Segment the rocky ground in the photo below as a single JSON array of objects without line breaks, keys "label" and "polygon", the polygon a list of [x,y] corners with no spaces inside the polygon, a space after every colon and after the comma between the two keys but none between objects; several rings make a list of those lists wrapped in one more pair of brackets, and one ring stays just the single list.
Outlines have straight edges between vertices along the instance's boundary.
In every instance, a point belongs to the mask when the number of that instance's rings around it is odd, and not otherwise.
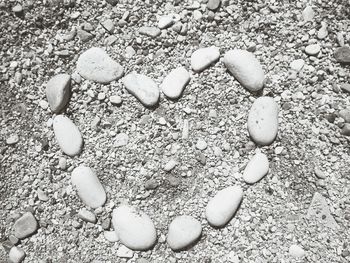
[{"label": "rocky ground", "polygon": [[[265,1],[199,0],[195,1],[73,0],[0,0],[0,124],[0,242],[0,262],[66,262],[350,262],[350,136],[350,4],[347,0],[323,1]],[[249,129],[248,117],[254,101],[263,96],[272,97],[278,108],[278,135],[265,146]],[[92,47],[103,48],[114,73],[105,75],[78,66],[83,53]],[[181,66],[185,69],[176,75],[184,87],[182,96],[174,100],[164,89],[159,93],[158,88],[170,71]],[[237,66],[224,55],[232,49],[247,50],[255,55]],[[216,209],[227,204],[235,215],[221,226],[215,227]],[[62,73],[66,74],[53,84],[72,91],[70,96],[46,93],[51,79]],[[122,235],[122,229],[129,221],[132,228],[138,229],[136,241]],[[60,117],[76,136],[67,144],[65,132],[60,133]],[[260,77],[260,64],[264,75],[264,88],[249,85],[244,81]],[[74,179],[83,165],[92,168],[85,171],[86,180]],[[227,199],[212,198],[223,189],[231,189]],[[194,61],[194,52],[208,47],[214,48]],[[258,174],[263,179],[251,181],[248,170]],[[179,242],[190,242],[186,248],[176,251]],[[238,77],[251,72],[245,80]],[[181,240],[186,234],[191,240]],[[235,74],[235,66],[242,70]]]}]

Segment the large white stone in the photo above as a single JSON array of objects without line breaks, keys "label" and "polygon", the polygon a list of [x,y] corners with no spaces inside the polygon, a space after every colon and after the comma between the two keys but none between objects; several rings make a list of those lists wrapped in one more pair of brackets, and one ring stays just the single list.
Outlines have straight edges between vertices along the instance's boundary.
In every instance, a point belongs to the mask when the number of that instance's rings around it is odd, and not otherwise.
[{"label": "large white stone", "polygon": [[269,163],[268,159],[266,155],[262,153],[256,153],[250,160],[247,165],[245,169],[243,174],[243,178],[246,183],[253,184],[259,181],[260,180],[268,173],[269,169]]},{"label": "large white stone", "polygon": [[189,83],[190,79],[190,75],[188,71],[183,67],[178,67],[170,72],[164,79],[161,85],[161,88],[163,92],[168,98],[172,99],[176,99],[180,97],[186,85]]},{"label": "large white stone", "polygon": [[61,149],[64,153],[70,156],[74,156],[80,154],[83,144],[83,139],[81,134],[78,128],[69,118],[62,115],[57,115],[53,121],[53,128],[54,132],[57,142]]},{"label": "large white stone", "polygon": [[201,48],[193,52],[192,56],[191,57],[191,66],[194,71],[199,72],[200,72],[207,68],[212,64],[218,60],[220,56],[220,52],[218,48],[214,46],[210,46],[212,47]]},{"label": "large white stone", "polygon": [[23,249],[15,246],[13,246],[10,251],[9,254],[9,256],[10,262],[15,263],[19,263],[23,261],[26,255]]},{"label": "large white stone", "polygon": [[72,172],[71,177],[72,183],[76,188],[79,196],[84,203],[88,206],[92,208],[97,208],[103,206],[106,200],[106,194],[104,189],[98,178],[92,169],[88,167],[84,166],[77,166]]},{"label": "large white stone", "polygon": [[222,227],[228,223],[236,212],[242,200],[243,196],[243,189],[239,186],[230,186],[219,191],[208,203],[206,209],[206,217],[210,225],[217,227]]},{"label": "large white stone", "polygon": [[253,53],[245,50],[234,49],[234,50],[229,51],[225,54],[224,59],[224,63],[228,70],[241,84],[244,87],[250,91],[255,92],[261,90],[263,87],[265,78],[263,70],[261,65]]},{"label": "large white stone", "polygon": [[155,106],[158,102],[159,98],[159,89],[157,85],[150,77],[132,72],[123,78],[122,81],[129,93],[130,93],[138,99],[141,103],[147,107],[151,107]]},{"label": "large white stone", "polygon": [[58,74],[51,78],[48,82],[46,86],[46,96],[50,107],[53,112],[57,113],[63,110],[67,104],[71,95],[71,90],[70,86],[71,82],[71,79],[70,75],[66,74]]},{"label": "large white stone", "polygon": [[299,258],[300,258],[305,256],[305,252],[303,248],[298,245],[294,244],[292,244],[289,249],[289,253],[292,257]]},{"label": "large white stone", "polygon": [[202,230],[201,223],[196,219],[191,216],[187,215],[183,215],[177,217],[170,223],[168,231],[167,242],[171,249],[176,251],[178,250],[182,250],[188,247],[198,240],[201,234]]},{"label": "large white stone", "polygon": [[113,211],[112,221],[114,229],[117,233],[122,244],[133,250],[147,250],[151,248],[155,244],[157,236],[156,235],[156,230],[152,221],[150,217],[142,211],[138,211],[133,207],[126,205],[121,205]]},{"label": "large white stone", "polygon": [[261,97],[256,99],[251,108],[248,117],[248,131],[252,140],[256,143],[260,145],[268,145],[272,143],[275,139],[277,135],[278,129],[278,106],[274,99],[270,97]]},{"label": "large white stone", "polygon": [[102,83],[106,84],[118,79],[123,75],[123,70],[122,66],[111,58],[102,48],[92,47],[80,55],[77,62],[77,72],[84,78],[95,82]]}]

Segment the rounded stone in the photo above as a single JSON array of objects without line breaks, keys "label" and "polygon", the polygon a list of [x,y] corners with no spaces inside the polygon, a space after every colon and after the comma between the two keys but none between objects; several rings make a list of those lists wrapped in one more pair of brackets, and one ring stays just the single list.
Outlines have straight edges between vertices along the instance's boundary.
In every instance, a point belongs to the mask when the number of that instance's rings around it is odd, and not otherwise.
[{"label": "rounded stone", "polygon": [[247,165],[243,173],[243,178],[245,182],[249,184],[253,184],[259,181],[268,173],[269,169],[269,163],[268,159],[266,155],[262,153],[256,153],[250,160]]},{"label": "rounded stone", "polygon": [[36,219],[31,212],[27,212],[24,214],[15,222],[14,227],[14,234],[17,238],[22,239],[27,237],[31,235],[36,232],[37,228],[38,228],[38,224]]},{"label": "rounded stone", "polygon": [[261,97],[256,99],[251,108],[248,117],[248,131],[250,136],[254,142],[260,145],[268,145],[272,143],[275,139],[277,135],[278,129],[278,106],[274,99],[270,97]]},{"label": "rounded stone", "polygon": [[142,211],[138,211],[133,207],[126,205],[121,205],[113,211],[112,223],[114,228],[117,233],[122,244],[129,248],[133,250],[147,250],[153,247],[155,243],[157,238],[156,234],[156,230],[152,221],[150,217]]},{"label": "rounded stone", "polygon": [[200,237],[202,230],[201,223],[196,219],[191,216],[187,215],[183,215],[177,217],[173,220],[169,226],[167,241],[168,244],[172,250],[176,251],[185,249],[196,242]]},{"label": "rounded stone", "polygon": [[236,212],[242,200],[243,196],[243,189],[239,186],[231,186],[221,190],[208,202],[205,213],[209,224],[215,227],[222,227],[229,222]]},{"label": "rounded stone", "polygon": [[185,87],[189,82],[190,80],[190,75],[187,70],[183,67],[178,67],[170,72],[164,79],[161,85],[161,88],[163,92],[168,98],[173,99],[178,99],[181,95],[182,94]]},{"label": "rounded stone", "polygon": [[263,88],[265,77],[261,64],[251,52],[244,50],[235,49],[227,52],[224,57],[224,63],[230,73],[240,82],[242,86],[249,90],[249,91],[254,92],[261,90]]},{"label": "rounded stone", "polygon": [[305,252],[303,248],[298,245],[294,244],[290,246],[289,250],[289,254],[293,257],[297,258],[301,258],[301,257],[305,256]]},{"label": "rounded stone", "polygon": [[72,184],[77,188],[78,195],[83,202],[88,206],[92,208],[97,208],[103,206],[106,200],[106,194],[104,189],[98,178],[92,169],[88,167],[84,166],[80,166],[75,168],[72,172],[71,176]]},{"label": "rounded stone", "polygon": [[318,55],[319,51],[320,53],[321,48],[319,44],[312,44],[307,46],[306,45],[305,52],[305,53],[311,56],[315,56]]},{"label": "rounded stone", "polygon": [[9,256],[10,262],[15,263],[19,263],[23,261],[26,255],[23,249],[15,246],[13,246],[10,251],[9,254]]},{"label": "rounded stone", "polygon": [[70,75],[66,74],[58,74],[50,79],[47,84],[46,87],[46,96],[50,107],[53,112],[57,113],[63,110],[67,104],[70,98],[71,94],[70,83],[71,85],[71,79]]},{"label": "rounded stone", "polygon": [[212,47],[201,48],[193,52],[192,56],[191,57],[191,65],[192,69],[196,72],[200,72],[207,68],[212,64],[218,60],[220,56],[220,52],[218,48],[214,46],[210,46]]},{"label": "rounded stone", "polygon": [[83,139],[81,134],[77,126],[68,118],[62,115],[57,115],[53,121],[53,128],[56,139],[62,151],[66,154],[70,156],[75,156],[81,153],[83,143]]}]

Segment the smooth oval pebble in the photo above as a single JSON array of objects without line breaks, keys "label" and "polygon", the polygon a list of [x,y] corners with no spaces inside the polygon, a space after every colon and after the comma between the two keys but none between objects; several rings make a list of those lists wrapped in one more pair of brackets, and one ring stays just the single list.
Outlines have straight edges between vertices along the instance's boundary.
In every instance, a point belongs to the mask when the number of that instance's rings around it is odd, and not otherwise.
[{"label": "smooth oval pebble", "polygon": [[292,245],[291,245],[289,249],[289,253],[292,257],[299,258],[304,256],[305,254],[305,252],[303,248],[298,245],[294,244]]},{"label": "smooth oval pebble", "polygon": [[191,216],[187,215],[177,216],[171,223],[170,222],[167,239],[167,242],[171,249],[176,251],[184,249],[191,245],[198,240],[201,234],[202,230],[201,223],[196,219]]},{"label": "smooth oval pebble", "polygon": [[62,115],[57,115],[53,121],[53,128],[55,135],[57,141],[62,151],[66,154],[70,156],[74,156],[80,154],[83,144],[83,139],[81,134],[77,126],[68,118]]},{"label": "smooth oval pebble", "polygon": [[113,226],[122,244],[131,249],[136,250],[147,250],[151,248],[155,244],[157,236],[155,227],[150,217],[144,213],[140,211],[138,211],[133,207],[126,205],[122,205],[115,209],[114,208],[112,219]]},{"label": "smooth oval pebble", "polygon": [[236,212],[242,200],[243,196],[243,189],[239,186],[230,186],[219,191],[208,203],[206,209],[206,217],[210,225],[217,227],[221,227],[227,224]]},{"label": "smooth oval pebble", "polygon": [[248,130],[249,134],[254,142],[260,145],[268,145],[272,143],[275,139],[277,135],[278,129],[278,106],[274,99],[270,97],[261,97],[256,99],[251,108],[248,117]]},{"label": "smooth oval pebble", "polygon": [[262,153],[256,153],[250,160],[247,165],[243,173],[243,178],[246,183],[252,184],[257,182],[263,178],[268,172],[269,168],[269,163],[268,159],[266,155]]},{"label": "smooth oval pebble", "polygon": [[147,76],[133,72],[123,78],[122,81],[126,88],[129,93],[130,93],[138,99],[143,105],[147,107],[151,107],[155,106],[158,102],[159,98],[159,90],[157,85],[152,79]]},{"label": "smooth oval pebble", "polygon": [[46,96],[50,107],[53,112],[57,113],[63,110],[67,104],[70,98],[71,92],[70,86],[71,82],[71,78],[70,75],[66,74],[58,74],[50,79],[47,84],[46,87]]},{"label": "smooth oval pebble", "polygon": [[224,57],[224,63],[228,70],[241,84],[244,87],[250,91],[255,92],[261,90],[263,87],[265,78],[264,73],[262,67],[260,63],[256,58],[253,53],[244,50],[234,49],[236,50],[231,50],[226,53]]},{"label": "smooth oval pebble", "polygon": [[75,168],[72,172],[71,177],[72,183],[77,189],[78,194],[81,200],[88,206],[92,208],[97,208],[103,206],[106,200],[106,194],[104,189],[98,178],[92,169],[88,167],[84,166],[80,166]]},{"label": "smooth oval pebble", "polygon": [[220,52],[218,48],[214,46],[210,46],[212,47],[201,48],[193,52],[192,56],[191,57],[191,65],[192,69],[196,72],[200,72],[207,68],[212,64],[218,60],[220,56]]},{"label": "smooth oval pebble", "polygon": [[15,263],[19,263],[23,261],[26,255],[23,249],[19,247],[13,246],[10,251],[9,254],[9,256],[10,262]]},{"label": "smooth oval pebble", "polygon": [[305,53],[311,56],[315,56],[320,52],[321,48],[319,44],[312,44],[307,46],[306,45],[305,52]]},{"label": "smooth oval pebble", "polygon": [[92,47],[80,55],[77,62],[77,72],[84,78],[96,82],[106,84],[111,82],[111,81],[119,79],[123,74],[123,67],[118,63],[111,58],[103,49],[96,47]]},{"label": "smooth oval pebble", "polygon": [[168,98],[172,99],[176,99],[180,97],[186,85],[189,83],[190,79],[190,75],[187,70],[183,67],[178,67],[170,72],[164,79],[161,85],[161,88],[163,92]]},{"label": "smooth oval pebble", "polygon": [[38,228],[38,224],[36,219],[31,212],[26,212],[26,213],[22,215],[19,219],[17,219],[14,225],[14,234],[17,238],[22,239],[27,237],[31,235],[36,232],[37,228]]}]

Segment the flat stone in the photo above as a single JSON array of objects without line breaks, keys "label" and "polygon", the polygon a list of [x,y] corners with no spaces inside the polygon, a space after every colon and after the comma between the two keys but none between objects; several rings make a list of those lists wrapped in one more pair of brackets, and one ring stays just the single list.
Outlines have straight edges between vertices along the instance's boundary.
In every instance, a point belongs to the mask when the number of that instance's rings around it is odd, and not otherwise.
[{"label": "flat stone", "polygon": [[165,29],[173,25],[174,23],[174,19],[172,15],[167,15],[160,17],[158,23],[158,27],[161,29]]},{"label": "flat stone", "polygon": [[111,58],[109,56],[102,48],[92,47],[80,55],[77,62],[77,72],[85,79],[100,83],[106,84],[118,79],[122,77],[123,73],[123,67],[118,63]]},{"label": "flat stone", "polygon": [[97,220],[95,214],[88,210],[84,208],[80,210],[78,214],[78,217],[83,220],[87,222],[89,222],[95,224]]},{"label": "flat stone", "polygon": [[199,150],[205,150],[207,148],[207,144],[203,139],[199,139],[196,144],[196,148]]},{"label": "flat stone", "polygon": [[120,147],[125,146],[127,145],[129,140],[129,136],[125,133],[120,133],[115,136],[114,146],[116,147]]},{"label": "flat stone", "polygon": [[35,233],[38,227],[38,224],[36,219],[31,212],[27,212],[24,214],[18,219],[16,221],[14,224],[14,234],[17,238],[22,239],[23,239]]},{"label": "flat stone", "polygon": [[120,96],[116,95],[112,95],[109,99],[110,101],[113,105],[117,105],[117,106],[121,105],[122,101],[122,98]]},{"label": "flat stone", "polygon": [[71,176],[72,184],[77,188],[78,195],[83,202],[88,206],[92,208],[97,208],[103,206],[106,200],[106,194],[104,189],[98,178],[92,169],[88,167],[84,166],[77,166],[72,172]]},{"label": "flat stone", "polygon": [[231,74],[239,81],[242,86],[252,92],[260,91],[263,88],[265,77],[262,67],[260,63],[256,58],[254,54],[245,50],[235,49],[236,50],[231,50],[226,53],[223,60],[226,67]]},{"label": "flat stone", "polygon": [[19,136],[17,134],[13,134],[9,136],[6,140],[6,144],[9,145],[13,145],[17,143],[18,143],[19,139]]},{"label": "flat stone", "polygon": [[109,19],[107,19],[102,22],[101,23],[102,26],[108,33],[112,34],[114,32],[115,26],[113,20]]},{"label": "flat stone", "polygon": [[290,64],[290,68],[295,71],[297,72],[301,71],[304,66],[305,62],[303,59],[295,59],[297,60],[293,60]]},{"label": "flat stone", "polygon": [[183,67],[178,67],[170,72],[164,79],[161,85],[161,88],[163,92],[168,98],[173,99],[178,99],[181,95],[182,94],[185,87],[189,82],[190,80],[190,75],[188,71]]},{"label": "flat stone", "polygon": [[350,136],[350,123],[345,123],[345,124],[342,129],[341,132],[342,135],[346,136]]},{"label": "flat stone", "polygon": [[9,256],[10,262],[15,263],[19,263],[23,261],[26,255],[23,249],[15,246],[13,246],[10,251],[9,254]]},{"label": "flat stone", "polygon": [[289,249],[289,253],[292,257],[299,258],[303,257],[305,256],[305,252],[303,248],[298,245],[294,244],[292,245],[291,245]]},{"label": "flat stone", "polygon": [[62,115],[57,115],[53,121],[53,128],[57,142],[61,149],[64,153],[70,156],[75,156],[81,153],[83,144],[83,139],[81,134],[77,126],[68,118]]},{"label": "flat stone", "polygon": [[147,76],[133,72],[123,78],[122,81],[126,88],[128,92],[137,98],[144,106],[148,107],[152,107],[156,105],[158,103],[160,94],[159,93],[159,89],[157,85],[152,79]]},{"label": "flat stone", "polygon": [[307,46],[306,45],[305,52],[305,53],[311,56],[315,56],[318,55],[321,49],[320,45],[318,44],[311,44]]},{"label": "flat stone", "polygon": [[181,215],[183,216],[178,216],[170,223],[168,231],[167,242],[171,249],[175,251],[181,250],[185,249],[191,245],[192,245],[200,238],[202,231],[201,223],[193,217],[188,215]]},{"label": "flat stone", "polygon": [[104,234],[105,239],[110,242],[113,243],[119,241],[119,237],[116,232],[117,231],[105,231]]},{"label": "flat stone", "polygon": [[156,234],[156,230],[152,221],[150,217],[143,212],[142,211],[138,211],[133,207],[126,205],[121,205],[113,211],[112,223],[119,237],[122,244],[133,250],[147,250],[151,248],[155,243],[157,238]]},{"label": "flat stone", "polygon": [[212,47],[201,48],[193,52],[192,56],[191,57],[191,65],[192,69],[196,72],[200,72],[207,68],[218,60],[220,56],[220,52],[218,48],[214,46],[210,46]]},{"label": "flat stone", "polygon": [[344,46],[339,48],[334,52],[334,56],[337,61],[337,62],[344,63],[350,63],[350,47],[346,46]]},{"label": "flat stone", "polygon": [[86,31],[82,29],[77,29],[77,32],[76,30],[78,38],[83,42],[87,42],[91,40],[92,38],[93,40],[94,35],[89,32]]},{"label": "flat stone", "polygon": [[243,176],[244,181],[249,184],[253,184],[259,181],[268,173],[269,169],[269,163],[268,159],[266,155],[262,153],[256,153],[250,160],[247,165],[244,171]]},{"label": "flat stone", "polygon": [[209,0],[207,4],[207,8],[211,10],[215,10],[220,6],[221,0]]},{"label": "flat stone", "polygon": [[346,123],[350,123],[350,108],[348,109],[344,109],[339,111],[339,117],[343,118],[345,122]]},{"label": "flat stone", "polygon": [[303,10],[302,15],[303,19],[305,22],[312,21],[314,18],[315,14],[311,6],[308,6]]},{"label": "flat stone", "polygon": [[215,227],[222,227],[229,222],[236,212],[242,200],[243,196],[243,189],[239,186],[231,186],[221,190],[208,202],[205,213],[209,224]]},{"label": "flat stone", "polygon": [[177,161],[176,161],[172,159],[170,160],[165,164],[164,169],[166,172],[169,172],[174,169],[177,164]]},{"label": "flat stone", "polygon": [[121,0],[106,0],[106,2],[113,6],[114,6]]},{"label": "flat stone", "polygon": [[260,97],[256,99],[251,108],[248,117],[248,131],[250,136],[254,142],[260,145],[270,145],[275,139],[277,135],[278,129],[278,106],[274,99],[270,97]]},{"label": "flat stone", "polygon": [[142,35],[148,36],[152,38],[154,38],[160,35],[161,33],[160,29],[156,27],[152,27],[144,26],[140,28],[139,29],[139,33]]},{"label": "flat stone", "polygon": [[314,172],[317,178],[321,179],[325,179],[327,176],[320,168],[316,166],[314,169]]},{"label": "flat stone", "polygon": [[71,79],[70,75],[66,74],[58,74],[51,78],[48,82],[46,86],[46,95],[49,105],[51,109],[54,113],[58,113],[65,109],[66,106],[69,101],[71,94]]},{"label": "flat stone", "polygon": [[123,245],[122,245],[118,248],[117,252],[117,256],[121,258],[132,258],[134,254],[134,252],[127,247]]},{"label": "flat stone", "polygon": [[340,87],[343,91],[350,93],[350,83],[342,83]]}]

